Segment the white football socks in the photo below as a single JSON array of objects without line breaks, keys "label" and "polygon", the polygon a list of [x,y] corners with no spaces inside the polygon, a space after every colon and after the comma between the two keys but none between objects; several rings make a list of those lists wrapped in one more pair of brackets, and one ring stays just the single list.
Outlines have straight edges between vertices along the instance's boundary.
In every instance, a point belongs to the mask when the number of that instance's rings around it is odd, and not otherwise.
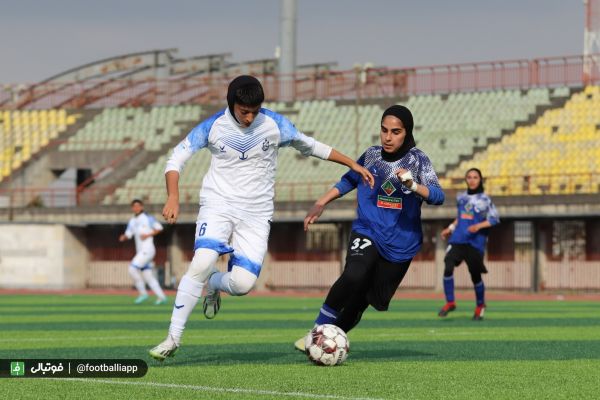
[{"label": "white football socks", "polygon": [[231,293],[231,289],[229,285],[229,278],[231,274],[230,272],[225,273],[223,272],[216,272],[209,278],[208,285],[212,288],[227,292],[227,293]]},{"label": "white football socks", "polygon": [[187,321],[198,301],[201,296],[203,286],[203,282],[199,282],[191,278],[187,275],[184,275],[181,280],[179,285],[174,305],[169,332],[176,344],[179,345]]},{"label": "white football socks", "polygon": [[133,279],[134,280],[134,284],[140,295],[147,295],[147,293],[145,285],[144,280],[140,271],[136,268],[130,265],[128,271],[130,275]]},{"label": "white football socks", "polygon": [[141,272],[146,282],[150,288],[156,295],[158,298],[162,300],[166,298],[166,297],[151,269],[148,269]]}]

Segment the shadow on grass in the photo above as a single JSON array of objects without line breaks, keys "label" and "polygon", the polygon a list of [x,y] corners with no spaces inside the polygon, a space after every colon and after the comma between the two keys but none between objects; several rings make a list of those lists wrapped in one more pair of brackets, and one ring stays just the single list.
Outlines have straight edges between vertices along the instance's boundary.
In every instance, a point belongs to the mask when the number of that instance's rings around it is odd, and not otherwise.
[{"label": "shadow on grass", "polygon": [[[576,318],[522,318],[496,319],[487,316],[485,321],[477,322],[471,321],[470,316],[455,315],[445,319],[441,319],[433,315],[430,319],[398,319],[378,320],[365,318],[359,328],[364,329],[373,328],[399,330],[406,328],[425,328],[434,329],[442,327],[458,327],[468,329],[475,327],[479,329],[510,328],[545,328],[568,327],[572,328],[600,326],[600,317]],[[166,312],[157,316],[161,321],[112,321],[109,316],[98,314],[98,321],[18,322],[2,323],[0,318],[0,331],[7,332],[22,331],[30,333],[34,331],[75,330],[104,331],[115,329],[140,331],[152,329],[167,329],[170,318],[170,313]],[[312,320],[229,320],[219,319],[211,320],[195,317],[186,325],[190,329],[209,331],[216,330],[230,330],[234,331],[255,330],[295,329],[302,331],[312,324]]]},{"label": "shadow on grass", "polygon": [[[579,341],[575,340],[555,341],[417,341],[407,342],[398,340],[381,342],[356,341],[351,343],[350,360],[363,362],[444,361],[554,360],[600,359],[600,341]],[[97,347],[30,349],[26,350],[0,350],[0,358],[140,358],[148,361],[149,365],[180,366],[222,365],[245,364],[283,364],[305,362],[307,358],[301,353],[294,350],[292,344],[273,343],[251,344],[194,345],[183,346],[174,358],[162,363],[153,360],[147,355],[148,348],[139,346]]]}]

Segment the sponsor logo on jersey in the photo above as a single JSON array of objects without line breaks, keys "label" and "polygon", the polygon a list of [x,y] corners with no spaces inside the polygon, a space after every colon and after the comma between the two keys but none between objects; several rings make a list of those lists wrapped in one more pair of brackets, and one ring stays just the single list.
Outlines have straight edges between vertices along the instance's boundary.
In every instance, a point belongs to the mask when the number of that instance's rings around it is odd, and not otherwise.
[{"label": "sponsor logo on jersey", "polygon": [[397,198],[393,197],[378,195],[377,206],[377,207],[381,208],[402,209],[402,199],[401,197]]},{"label": "sponsor logo on jersey", "polygon": [[469,220],[473,220],[474,218],[473,204],[469,202],[467,202],[464,206],[464,211],[461,212],[460,218],[462,219]]},{"label": "sponsor logo on jersey", "polygon": [[465,211],[461,213],[460,218],[462,219],[469,220],[473,220],[474,218],[474,213],[471,211]]},{"label": "sponsor logo on jersey", "polygon": [[263,151],[267,151],[269,148],[270,144],[268,140],[269,139],[265,139],[262,145],[262,149]]},{"label": "sponsor logo on jersey", "polygon": [[396,190],[396,189],[392,183],[388,180],[387,180],[382,184],[381,188],[386,194],[387,196],[391,196]]}]

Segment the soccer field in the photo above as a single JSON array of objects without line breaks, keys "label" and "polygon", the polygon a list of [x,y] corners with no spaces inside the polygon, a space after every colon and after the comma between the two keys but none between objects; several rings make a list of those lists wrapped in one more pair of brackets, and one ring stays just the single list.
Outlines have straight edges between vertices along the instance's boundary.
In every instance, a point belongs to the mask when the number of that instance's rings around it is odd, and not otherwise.
[{"label": "soccer field", "polygon": [[132,305],[132,297],[85,295],[0,295],[0,359],[36,358],[141,358],[148,362],[149,370],[145,377],[136,379],[39,379],[7,378],[0,380],[0,399],[44,398],[133,399],[201,398],[206,399],[323,399],[478,398],[597,398],[600,388],[600,314],[598,304],[591,302],[543,301],[527,302],[491,301],[483,322],[471,322],[472,302],[459,302],[459,309],[446,319],[439,319],[435,314],[442,301],[394,299],[388,313],[366,312],[361,325],[349,334],[351,349],[347,362],[337,367],[318,367],[309,363],[306,356],[293,350],[293,342],[308,330],[323,299],[317,298],[253,297],[238,298],[224,297],[221,313],[213,320],[205,320],[199,306],[187,327],[182,347],[175,357],[161,364],[147,356],[147,350],[164,339],[170,318],[170,306]]}]

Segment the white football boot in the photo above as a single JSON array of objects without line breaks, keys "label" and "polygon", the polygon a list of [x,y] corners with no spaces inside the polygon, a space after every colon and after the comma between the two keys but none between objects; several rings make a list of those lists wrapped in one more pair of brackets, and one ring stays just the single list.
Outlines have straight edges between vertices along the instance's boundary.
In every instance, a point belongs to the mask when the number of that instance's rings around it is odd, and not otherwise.
[{"label": "white football boot", "polygon": [[150,350],[149,351],[150,356],[159,361],[164,361],[168,357],[173,357],[179,347],[175,341],[170,334],[169,334],[165,340],[155,347]]},{"label": "white football boot", "polygon": [[310,332],[308,332],[307,335],[304,336],[295,341],[294,344],[295,349],[301,352],[305,353],[306,351],[306,341],[310,334]]}]

